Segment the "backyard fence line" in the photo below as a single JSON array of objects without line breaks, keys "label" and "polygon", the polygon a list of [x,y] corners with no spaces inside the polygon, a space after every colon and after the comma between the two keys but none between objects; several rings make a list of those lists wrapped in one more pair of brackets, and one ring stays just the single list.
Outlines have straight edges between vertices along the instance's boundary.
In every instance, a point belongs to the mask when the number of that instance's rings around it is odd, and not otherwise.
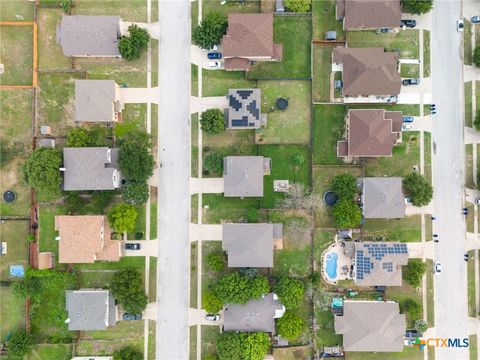
[{"label": "backyard fence line", "polygon": [[310,81],[313,79],[310,77],[296,77],[298,78],[292,77],[271,77],[253,78],[249,78],[247,72],[246,79],[246,80],[250,80],[254,81],[259,80],[306,80]]},{"label": "backyard fence line", "polygon": [[303,13],[289,12],[274,12],[274,15],[278,16],[282,16],[299,17],[312,17],[312,13],[310,12]]},{"label": "backyard fence line", "polygon": [[15,221],[16,220],[30,220],[30,218],[29,216],[25,216],[7,215],[3,215],[5,216],[0,216],[0,220],[4,221],[5,220]]},{"label": "backyard fence line", "polygon": [[63,68],[65,69],[37,69],[38,72],[47,73],[85,73],[88,71],[81,69],[67,69]]}]

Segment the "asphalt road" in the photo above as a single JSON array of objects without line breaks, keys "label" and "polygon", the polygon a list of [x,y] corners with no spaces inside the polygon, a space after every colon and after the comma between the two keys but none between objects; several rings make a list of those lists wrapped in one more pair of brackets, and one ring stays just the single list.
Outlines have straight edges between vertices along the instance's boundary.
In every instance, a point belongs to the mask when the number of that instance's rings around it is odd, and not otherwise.
[{"label": "asphalt road", "polygon": [[190,206],[189,182],[190,176],[190,110],[191,76],[190,53],[191,31],[190,0],[177,0],[175,1],[159,1],[158,7],[160,32],[159,46],[158,77],[159,90],[158,155],[159,162],[158,205],[157,312],[156,345],[156,359],[164,360],[181,360],[189,358],[189,335],[188,316],[189,304],[190,244],[189,240]]},{"label": "asphalt road", "polygon": [[[435,259],[441,263],[443,268],[441,274],[435,275],[435,319],[436,337],[458,338],[462,339],[468,337],[467,320],[468,313],[467,300],[467,269],[463,257],[465,247],[466,225],[464,217],[461,212],[463,205],[465,176],[464,171],[465,162],[464,149],[464,124],[463,73],[461,55],[463,51],[460,33],[456,31],[456,20],[461,17],[461,1],[435,1],[432,17],[431,55],[432,97],[438,111],[432,120],[433,125],[432,138],[434,143],[433,172],[434,197],[433,201],[435,220],[433,226],[434,233],[438,233],[440,242],[435,245]],[[436,360],[451,359],[469,359],[468,348],[444,347],[435,347]]]}]

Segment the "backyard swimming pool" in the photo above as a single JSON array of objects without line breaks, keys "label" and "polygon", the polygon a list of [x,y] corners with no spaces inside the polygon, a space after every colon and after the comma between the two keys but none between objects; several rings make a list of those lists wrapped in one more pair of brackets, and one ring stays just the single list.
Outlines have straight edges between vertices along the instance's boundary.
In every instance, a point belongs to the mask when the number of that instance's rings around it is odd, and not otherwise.
[{"label": "backyard swimming pool", "polygon": [[325,270],[328,276],[331,280],[336,280],[337,276],[337,262],[338,254],[334,252],[329,252],[326,256],[326,268]]}]

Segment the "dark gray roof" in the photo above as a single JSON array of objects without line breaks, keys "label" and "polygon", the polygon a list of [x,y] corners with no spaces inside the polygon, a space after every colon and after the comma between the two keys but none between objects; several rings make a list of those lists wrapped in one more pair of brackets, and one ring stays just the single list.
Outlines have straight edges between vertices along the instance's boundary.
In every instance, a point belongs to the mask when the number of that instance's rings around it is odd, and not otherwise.
[{"label": "dark gray roof", "polygon": [[106,147],[87,147],[83,148],[64,148],[63,153],[64,157],[63,161],[64,165],[64,190],[112,190],[119,187],[121,174],[118,169],[118,149],[110,149]]},{"label": "dark gray roof", "polygon": [[260,89],[230,89],[228,93],[228,100],[229,104],[228,113],[228,120],[227,127],[235,129],[246,129],[251,128],[258,129],[264,124],[261,113],[261,96]]},{"label": "dark gray roof", "polygon": [[248,301],[246,304],[226,304],[224,308],[224,331],[264,332],[275,333],[275,318],[279,318],[283,316],[285,308],[279,301],[276,295],[272,293],[268,293],[261,298]]},{"label": "dark gray roof", "polygon": [[75,121],[106,122],[112,122],[115,116],[114,103],[116,100],[116,83],[112,80],[75,80]]},{"label": "dark gray roof", "polygon": [[70,290],[66,291],[66,307],[68,314],[69,321],[68,326],[68,330],[105,330],[107,327],[116,325],[116,310],[114,298],[109,290],[80,289],[82,290]]},{"label": "dark gray roof", "polygon": [[264,158],[261,156],[229,156],[224,158],[224,171],[223,175],[224,181],[224,197],[262,197],[263,195]]},{"label": "dark gray roof", "polygon": [[365,218],[403,218],[405,215],[405,199],[402,188],[402,178],[396,177],[372,177],[372,178],[363,178],[363,192],[362,196],[363,208],[363,214]]},{"label": "dark gray roof", "polygon": [[57,43],[61,45],[65,56],[95,56],[100,57],[104,56],[111,57],[111,56],[120,57],[118,46],[118,40],[121,36],[120,31],[120,22],[121,20],[119,16],[90,16],[78,15],[70,16],[64,15],[57,27]]},{"label": "dark gray roof", "polygon": [[277,226],[275,231],[275,225],[283,225],[279,224],[262,223],[258,224],[232,224],[226,223],[222,225],[222,247],[228,254],[228,267],[273,267],[273,239],[282,237],[282,228]]},{"label": "dark gray roof", "polygon": [[391,301],[384,302],[376,301],[344,301],[343,306],[343,316],[335,316],[334,322],[335,332],[338,334],[343,334],[343,346],[345,351],[397,352],[403,351],[406,323],[405,315],[399,313],[399,304]]}]

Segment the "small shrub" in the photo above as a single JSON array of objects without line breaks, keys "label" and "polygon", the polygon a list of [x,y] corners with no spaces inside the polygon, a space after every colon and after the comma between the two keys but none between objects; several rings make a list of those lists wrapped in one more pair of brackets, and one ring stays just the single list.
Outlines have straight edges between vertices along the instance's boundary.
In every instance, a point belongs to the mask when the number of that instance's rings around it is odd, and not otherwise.
[{"label": "small shrub", "polygon": [[219,272],[223,271],[225,267],[225,256],[222,250],[219,249],[218,251],[215,251],[208,254],[206,258],[206,262],[210,268],[214,271]]},{"label": "small shrub", "polygon": [[203,163],[204,168],[208,171],[209,174],[221,174],[223,171],[223,157],[220,153],[216,152],[212,152],[207,154]]},{"label": "small shrub", "polygon": [[209,109],[201,113],[200,123],[202,130],[209,134],[218,134],[225,130],[225,122],[224,115],[222,111],[218,109]]},{"label": "small shrub", "polygon": [[223,307],[223,303],[221,299],[217,297],[214,293],[210,291],[207,291],[203,293],[202,298],[202,306],[208,314],[209,313],[215,314],[218,313]]},{"label": "small shrub", "polygon": [[300,166],[304,164],[306,160],[305,156],[301,154],[294,154],[292,159],[294,164],[297,166]]}]

